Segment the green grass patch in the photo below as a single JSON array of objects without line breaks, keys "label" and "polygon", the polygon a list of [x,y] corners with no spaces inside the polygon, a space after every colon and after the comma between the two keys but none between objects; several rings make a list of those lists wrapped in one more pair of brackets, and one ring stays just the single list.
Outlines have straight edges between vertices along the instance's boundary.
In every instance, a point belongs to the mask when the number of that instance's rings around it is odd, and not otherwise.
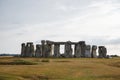
[{"label": "green grass patch", "polygon": [[22,78],[10,75],[0,75],[0,80],[22,80]]},{"label": "green grass patch", "polygon": [[12,60],[14,61],[6,62],[0,62],[0,65],[36,65],[37,63],[31,61],[19,60]]},{"label": "green grass patch", "polygon": [[50,60],[48,59],[42,59],[41,62],[50,62]]}]

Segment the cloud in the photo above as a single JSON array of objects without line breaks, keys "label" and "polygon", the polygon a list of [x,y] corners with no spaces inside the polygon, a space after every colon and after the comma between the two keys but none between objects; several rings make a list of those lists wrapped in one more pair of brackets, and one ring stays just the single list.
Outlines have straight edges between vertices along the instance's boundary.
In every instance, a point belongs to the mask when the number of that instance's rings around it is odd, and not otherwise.
[{"label": "cloud", "polygon": [[119,45],[120,43],[120,38],[116,38],[118,39],[113,39],[108,41],[108,44],[110,44],[113,45],[111,44],[115,45]]}]

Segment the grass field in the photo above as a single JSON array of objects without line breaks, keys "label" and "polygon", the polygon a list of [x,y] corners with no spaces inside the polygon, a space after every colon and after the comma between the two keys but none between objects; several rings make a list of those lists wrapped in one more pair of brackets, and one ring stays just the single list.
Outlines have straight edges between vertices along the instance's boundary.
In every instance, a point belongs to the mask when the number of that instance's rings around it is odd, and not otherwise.
[{"label": "grass field", "polygon": [[50,58],[44,59],[46,58],[24,58],[6,57],[0,57],[0,80],[120,80],[120,58],[104,59],[99,59],[81,58],[66,58],[68,59],[62,58],[55,58],[57,59]]}]

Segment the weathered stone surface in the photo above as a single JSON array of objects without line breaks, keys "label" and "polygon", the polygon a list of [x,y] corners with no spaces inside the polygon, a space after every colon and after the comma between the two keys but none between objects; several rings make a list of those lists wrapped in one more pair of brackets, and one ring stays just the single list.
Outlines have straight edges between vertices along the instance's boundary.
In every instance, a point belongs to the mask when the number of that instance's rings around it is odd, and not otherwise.
[{"label": "weathered stone surface", "polygon": [[32,57],[30,54],[30,45],[31,44],[27,43],[26,48],[26,53],[25,57]]},{"label": "weathered stone surface", "polygon": [[105,46],[99,46],[98,52],[99,54],[99,58],[106,58],[107,52],[107,48],[106,50]]},{"label": "weathered stone surface", "polygon": [[26,50],[25,43],[22,43],[21,46],[21,57],[25,57],[26,55]]},{"label": "weathered stone surface", "polygon": [[72,51],[71,42],[69,41],[68,40],[65,44],[65,49],[64,53],[65,57],[72,57]]},{"label": "weathered stone surface", "polygon": [[28,42],[25,48],[25,57],[33,57],[34,55],[34,46],[32,42]]},{"label": "weathered stone surface", "polygon": [[79,43],[77,44],[75,44],[74,53],[74,57],[78,57],[76,58],[81,57],[81,47]]},{"label": "weathered stone surface", "polygon": [[97,56],[96,53],[97,47],[98,46],[94,45],[92,47],[91,57],[94,58],[98,57]]},{"label": "weathered stone surface", "polygon": [[33,57],[34,55],[34,46],[32,42],[30,45],[30,57]]},{"label": "weathered stone surface", "polygon": [[42,57],[45,57],[45,40],[43,40],[41,41],[42,49]]},{"label": "weathered stone surface", "polygon": [[42,57],[42,46],[38,44],[36,46],[35,57]]},{"label": "weathered stone surface", "polygon": [[104,47],[103,52],[104,52],[103,57],[106,58],[107,56],[107,48]]},{"label": "weathered stone surface", "polygon": [[80,41],[79,43],[81,47],[81,57],[85,57],[85,52],[86,46],[85,41]]},{"label": "weathered stone surface", "polygon": [[46,44],[50,44],[50,45],[54,44],[54,42],[49,40],[46,40]]},{"label": "weathered stone surface", "polygon": [[86,45],[85,53],[85,57],[90,58],[91,56],[91,46],[90,45]]},{"label": "weathered stone surface", "polygon": [[54,55],[52,56],[56,57],[60,57],[60,45],[58,44],[54,44]]},{"label": "weathered stone surface", "polygon": [[52,45],[53,47],[53,42],[48,40],[46,40],[46,45],[47,45],[49,49],[48,53],[50,58],[52,55],[53,48]]},{"label": "weathered stone surface", "polygon": [[45,47],[45,53],[44,57],[50,57],[51,55],[51,45],[46,44]]}]

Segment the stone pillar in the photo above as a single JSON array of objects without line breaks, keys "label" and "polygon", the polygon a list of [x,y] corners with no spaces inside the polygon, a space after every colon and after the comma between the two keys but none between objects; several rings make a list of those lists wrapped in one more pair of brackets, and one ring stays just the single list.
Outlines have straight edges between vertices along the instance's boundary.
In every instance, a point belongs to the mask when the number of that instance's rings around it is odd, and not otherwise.
[{"label": "stone pillar", "polygon": [[92,47],[91,57],[94,58],[98,57],[97,56],[96,53],[97,47],[98,46],[94,45]]},{"label": "stone pillar", "polygon": [[25,57],[33,57],[34,55],[34,46],[32,42],[28,42],[25,49],[26,53]]},{"label": "stone pillar", "polygon": [[25,48],[25,43],[22,43],[21,46],[21,57],[25,57],[26,53]]},{"label": "stone pillar", "polygon": [[35,57],[42,57],[42,46],[38,44],[36,46]]},{"label": "stone pillar", "polygon": [[85,41],[80,41],[79,43],[81,47],[81,57],[85,57],[85,52],[86,46]]},{"label": "stone pillar", "polygon": [[52,56],[56,57],[60,57],[60,44],[54,44],[54,55]]},{"label": "stone pillar", "polygon": [[99,46],[98,52],[99,54],[99,58],[106,58],[107,50],[104,46]]},{"label": "stone pillar", "polygon": [[85,57],[90,58],[91,56],[91,51],[90,53],[91,47],[90,45],[86,45],[85,56]]},{"label": "stone pillar", "polygon": [[65,49],[64,53],[65,57],[72,57],[72,51],[71,42],[69,41],[68,40],[65,44]]},{"label": "stone pillar", "polygon": [[27,43],[26,48],[26,53],[25,57],[30,57],[30,45],[31,44]]},{"label": "stone pillar", "polygon": [[48,40],[46,40],[46,44],[48,48],[47,54],[50,55],[47,57],[52,57],[52,48],[53,42]]},{"label": "stone pillar", "polygon": [[44,56],[45,58],[50,57],[51,49],[51,45],[50,47],[47,43],[44,47],[44,51],[45,49],[44,53],[45,51]]},{"label": "stone pillar", "polygon": [[43,40],[41,41],[42,49],[42,57],[45,57],[45,40]]},{"label": "stone pillar", "polygon": [[103,52],[105,53],[103,55],[105,59],[107,56],[107,48],[104,47]]},{"label": "stone pillar", "polygon": [[30,57],[34,57],[35,53],[34,55],[34,46],[32,42],[30,44]]},{"label": "stone pillar", "polygon": [[81,57],[81,47],[79,43],[77,43],[76,45],[75,43],[74,53],[74,57],[78,57],[76,58]]},{"label": "stone pillar", "polygon": [[99,49],[98,50],[99,56],[97,57],[102,58],[103,58],[103,54],[102,47],[104,46],[100,46],[98,47]]}]

